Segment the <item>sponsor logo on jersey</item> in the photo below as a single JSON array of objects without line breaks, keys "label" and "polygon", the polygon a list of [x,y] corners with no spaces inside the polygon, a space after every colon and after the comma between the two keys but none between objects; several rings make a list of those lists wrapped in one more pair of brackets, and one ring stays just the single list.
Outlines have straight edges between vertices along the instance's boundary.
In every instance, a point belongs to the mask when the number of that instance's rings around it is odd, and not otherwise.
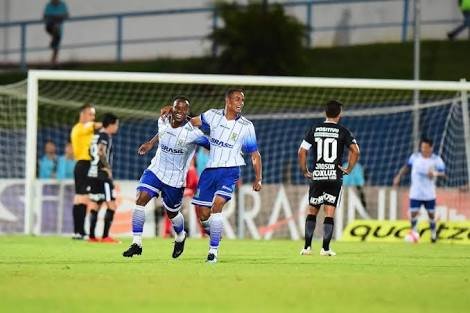
[{"label": "sponsor logo on jersey", "polygon": [[233,145],[216,139],[212,138],[210,138],[210,143],[216,146],[228,148],[233,148]]},{"label": "sponsor logo on jersey", "polygon": [[315,205],[319,205],[324,203],[324,202],[332,204],[336,203],[335,202],[337,197],[327,193],[324,193],[323,195],[316,198],[312,197],[310,199],[310,204]]},{"label": "sponsor logo on jersey", "polygon": [[177,154],[184,154],[184,150],[179,148],[171,148],[165,145],[161,144],[160,146],[162,150],[163,151],[168,153]]}]

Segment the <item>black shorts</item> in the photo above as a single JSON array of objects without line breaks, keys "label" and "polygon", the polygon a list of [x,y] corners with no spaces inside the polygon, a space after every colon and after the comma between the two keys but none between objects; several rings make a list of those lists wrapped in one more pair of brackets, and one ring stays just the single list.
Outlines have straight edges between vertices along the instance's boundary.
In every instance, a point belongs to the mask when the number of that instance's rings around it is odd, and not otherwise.
[{"label": "black shorts", "polygon": [[335,180],[331,181],[313,181],[310,183],[309,194],[309,205],[319,208],[323,204],[330,205],[336,207],[339,202],[341,196],[342,180]]},{"label": "black shorts", "polygon": [[78,195],[84,195],[88,194],[87,188],[88,184],[88,173],[90,166],[90,161],[88,160],[80,160],[75,164],[74,171],[75,193]]},{"label": "black shorts", "polygon": [[88,190],[89,196],[91,201],[98,203],[107,202],[115,200],[114,193],[114,187],[113,183],[111,179],[107,179],[103,180],[98,178],[89,178],[89,186]]}]

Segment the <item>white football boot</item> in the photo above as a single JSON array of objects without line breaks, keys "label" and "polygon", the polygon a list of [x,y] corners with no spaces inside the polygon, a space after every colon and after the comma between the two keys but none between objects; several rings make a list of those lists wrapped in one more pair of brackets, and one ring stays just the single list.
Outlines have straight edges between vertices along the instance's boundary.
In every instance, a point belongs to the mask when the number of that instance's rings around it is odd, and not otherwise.
[{"label": "white football boot", "polygon": [[300,251],[300,255],[310,255],[312,254],[311,247],[307,247],[305,250],[305,248]]},{"label": "white football boot", "polygon": [[330,250],[324,250],[323,247],[320,251],[320,255],[323,256],[336,256],[336,254],[333,250],[329,249]]}]

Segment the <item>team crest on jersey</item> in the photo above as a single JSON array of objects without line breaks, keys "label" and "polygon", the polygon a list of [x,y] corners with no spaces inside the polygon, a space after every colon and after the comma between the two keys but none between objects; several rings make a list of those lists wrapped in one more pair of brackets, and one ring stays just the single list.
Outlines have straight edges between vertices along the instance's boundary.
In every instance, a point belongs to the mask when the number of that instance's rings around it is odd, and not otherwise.
[{"label": "team crest on jersey", "polygon": [[176,145],[181,147],[185,145],[185,141],[182,139],[178,139]]},{"label": "team crest on jersey", "polygon": [[232,141],[236,141],[238,137],[238,134],[236,133],[232,133],[230,137],[231,142]]}]

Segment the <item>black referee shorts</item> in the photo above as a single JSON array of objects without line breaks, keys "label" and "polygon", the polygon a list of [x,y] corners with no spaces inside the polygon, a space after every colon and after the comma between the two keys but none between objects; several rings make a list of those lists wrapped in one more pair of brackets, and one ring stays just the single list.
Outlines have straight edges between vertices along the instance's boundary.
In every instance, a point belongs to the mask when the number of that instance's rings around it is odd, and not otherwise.
[{"label": "black referee shorts", "polygon": [[309,194],[309,204],[314,207],[319,208],[323,204],[330,205],[336,207],[340,199],[341,195],[342,184],[342,180],[330,180],[332,181],[325,180],[320,181],[313,181],[310,183]]},{"label": "black referee shorts", "polygon": [[78,195],[87,195],[88,193],[87,188],[89,183],[88,182],[88,173],[90,166],[90,161],[88,160],[78,160],[74,168],[75,193]]}]

